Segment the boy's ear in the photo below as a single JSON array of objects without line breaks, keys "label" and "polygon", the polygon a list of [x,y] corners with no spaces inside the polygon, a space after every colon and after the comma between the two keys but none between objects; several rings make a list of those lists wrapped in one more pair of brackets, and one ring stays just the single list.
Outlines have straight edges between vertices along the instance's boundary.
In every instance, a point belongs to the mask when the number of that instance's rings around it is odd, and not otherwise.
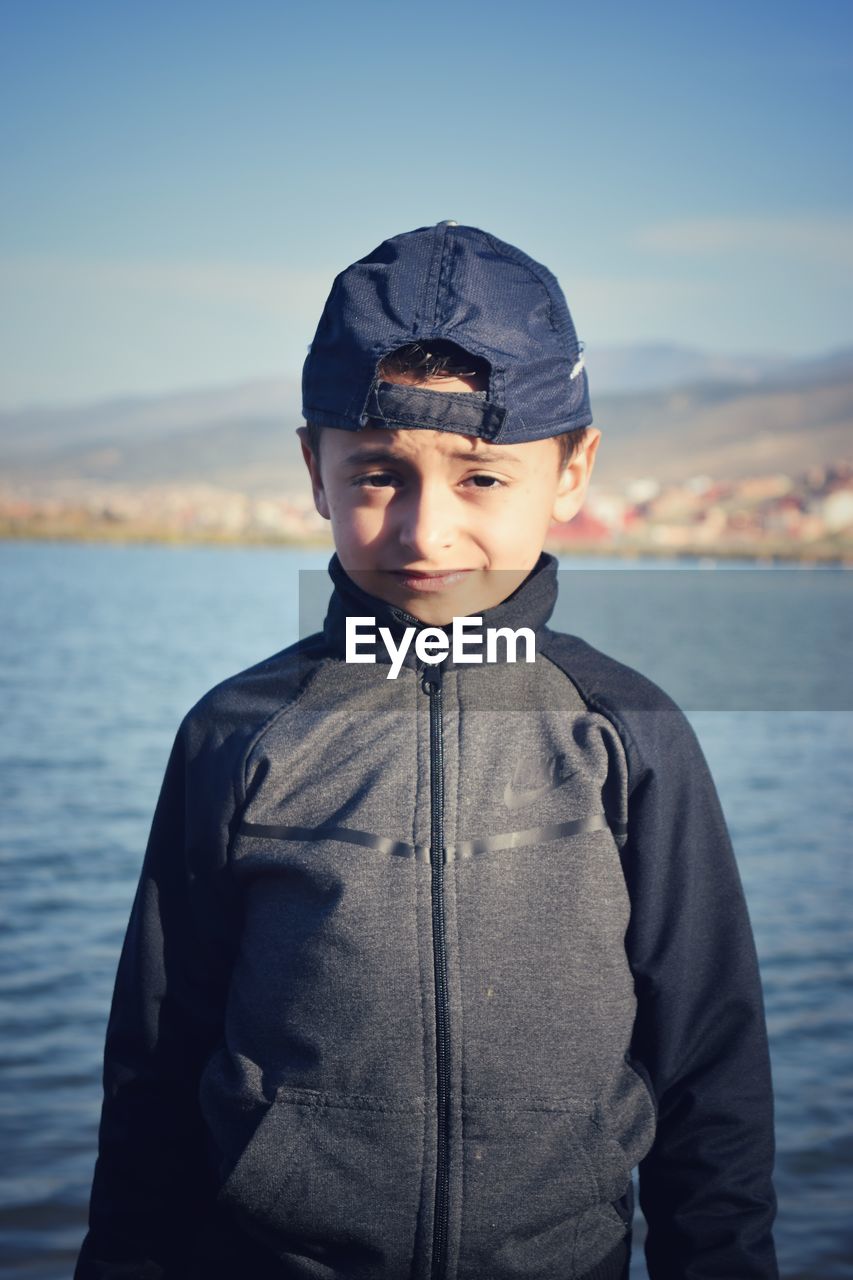
[{"label": "boy's ear", "polygon": [[585,499],[601,435],[599,429],[588,427],[571,460],[561,471],[556,495],[552,511],[552,519],[562,523],[571,520],[580,509]]},{"label": "boy's ear", "polygon": [[330,512],[324,488],[318,459],[311,450],[309,442],[307,427],[299,427],[297,431],[304,460],[308,469],[311,480],[313,497],[316,509],[323,518],[330,519]]}]

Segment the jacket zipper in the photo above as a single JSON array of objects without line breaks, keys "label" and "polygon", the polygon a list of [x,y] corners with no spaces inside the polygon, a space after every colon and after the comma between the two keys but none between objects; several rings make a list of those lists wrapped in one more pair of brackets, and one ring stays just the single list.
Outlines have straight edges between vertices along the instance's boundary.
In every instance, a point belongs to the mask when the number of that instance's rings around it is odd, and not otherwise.
[{"label": "jacket zipper", "polygon": [[449,1206],[449,1132],[450,1126],[448,989],[445,918],[443,885],[444,881],[444,772],[442,730],[442,686],[440,665],[424,665],[421,687],[430,698],[430,765],[431,833],[430,841],[431,891],[436,1021],[437,1073],[437,1161],[431,1280],[438,1280],[446,1274],[446,1264]]}]

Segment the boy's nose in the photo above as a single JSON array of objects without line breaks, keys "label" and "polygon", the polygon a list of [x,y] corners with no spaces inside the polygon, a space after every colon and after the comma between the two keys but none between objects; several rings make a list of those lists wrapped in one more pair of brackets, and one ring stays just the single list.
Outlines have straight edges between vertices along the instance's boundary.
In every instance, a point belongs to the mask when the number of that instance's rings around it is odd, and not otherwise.
[{"label": "boy's nose", "polygon": [[413,556],[419,559],[428,560],[436,553],[453,545],[456,537],[456,519],[451,497],[441,485],[425,485],[410,494],[400,513],[400,523],[398,527],[398,538],[401,546]]}]

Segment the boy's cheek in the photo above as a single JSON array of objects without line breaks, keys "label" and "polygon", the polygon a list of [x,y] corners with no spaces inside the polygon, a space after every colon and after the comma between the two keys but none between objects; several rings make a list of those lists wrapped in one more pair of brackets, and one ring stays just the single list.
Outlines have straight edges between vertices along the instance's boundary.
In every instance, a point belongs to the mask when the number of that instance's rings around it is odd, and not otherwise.
[{"label": "boy's cheek", "polygon": [[369,559],[371,550],[376,548],[381,541],[381,513],[374,512],[335,506],[332,510],[332,533],[338,555],[344,568],[370,568]]}]

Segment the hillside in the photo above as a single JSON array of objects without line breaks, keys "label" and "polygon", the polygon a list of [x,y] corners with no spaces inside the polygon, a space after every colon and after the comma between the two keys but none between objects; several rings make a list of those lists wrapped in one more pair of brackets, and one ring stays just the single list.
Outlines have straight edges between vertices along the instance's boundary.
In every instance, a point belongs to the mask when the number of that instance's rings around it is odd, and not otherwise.
[{"label": "hillside", "polygon": [[[599,383],[591,373],[593,413],[604,435],[595,477],[601,486],[620,487],[635,477],[653,476],[666,483],[699,474],[729,480],[776,471],[795,474],[853,456],[853,351],[839,352],[818,360],[729,367],[725,381],[709,373],[720,365],[706,359],[702,379],[675,385],[596,392],[596,388],[649,378],[654,362],[647,351],[617,354],[602,354]],[[295,429],[300,423],[298,386],[294,381],[270,380],[236,386],[66,408],[18,410],[0,414],[0,466],[4,485],[28,493],[66,492],[115,485],[127,488],[205,483],[253,494],[302,492],[305,484]],[[658,349],[658,373],[663,380],[697,364],[696,357],[677,359],[671,349]]]}]

